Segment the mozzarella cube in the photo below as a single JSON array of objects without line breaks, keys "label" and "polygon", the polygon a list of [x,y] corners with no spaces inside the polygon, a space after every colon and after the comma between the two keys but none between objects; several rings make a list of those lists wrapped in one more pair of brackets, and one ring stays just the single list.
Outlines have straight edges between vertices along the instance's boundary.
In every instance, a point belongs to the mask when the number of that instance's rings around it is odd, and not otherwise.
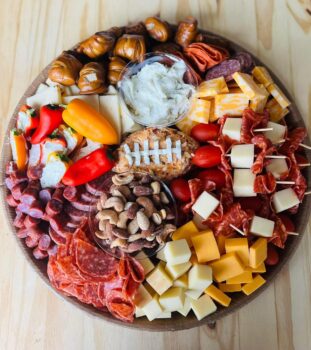
[{"label": "mozzarella cube", "polygon": [[140,308],[136,306],[135,311],[135,317],[137,318],[145,316],[145,314],[143,310],[143,309]]},{"label": "mozzarella cube", "polygon": [[286,126],[276,123],[269,121],[267,125],[267,128],[273,128],[273,130],[265,131],[264,134],[273,144],[275,144],[284,139],[286,131]]},{"label": "mozzarella cube", "polygon": [[188,274],[188,288],[202,291],[208,287],[212,282],[213,280],[212,273],[212,269],[209,265],[195,264],[191,269]]},{"label": "mozzarella cube", "polygon": [[142,284],[138,287],[138,288],[133,301],[136,307],[142,308],[148,303],[152,300],[152,296]]},{"label": "mozzarella cube", "polygon": [[198,320],[200,320],[217,310],[217,308],[215,304],[211,298],[206,294],[205,294],[197,300],[192,300],[190,301],[191,307],[196,316]]},{"label": "mozzarella cube", "polygon": [[288,172],[289,170],[286,160],[281,158],[279,159],[272,159],[268,165],[266,167],[266,171],[272,173],[272,174],[276,179],[280,179],[280,178],[283,174]]},{"label": "mozzarella cube", "polygon": [[159,250],[156,255],[156,258],[162,261],[167,262],[167,261],[164,254],[164,248],[163,248]]},{"label": "mozzarella cube", "polygon": [[118,96],[116,95],[102,95],[104,96],[99,96],[99,103],[100,113],[108,120],[118,133],[119,139],[121,138],[122,129],[121,122],[121,118],[120,114]]},{"label": "mozzarella cube", "polygon": [[175,265],[182,264],[188,262],[191,256],[191,251],[185,239],[180,240],[167,242],[164,248],[164,254],[167,261],[168,265]]},{"label": "mozzarella cube", "polygon": [[65,104],[69,104],[72,100],[77,99],[78,99],[82,100],[88,104],[98,112],[99,112],[99,99],[98,95],[76,95],[74,96],[67,96],[63,97],[63,103]]},{"label": "mozzarella cube", "polygon": [[234,169],[233,184],[233,188],[234,196],[237,197],[253,197],[257,195],[254,191],[254,183],[256,176],[250,169]]},{"label": "mozzarella cube", "polygon": [[202,295],[203,291],[201,290],[200,290],[189,289],[185,291],[185,295],[189,298],[195,300],[196,300]]},{"label": "mozzarella cube", "polygon": [[167,311],[163,311],[161,314],[156,317],[156,319],[164,319],[171,318],[171,312]]},{"label": "mozzarella cube", "polygon": [[188,274],[184,274],[173,282],[173,286],[176,287],[180,287],[186,289],[188,288]]},{"label": "mozzarella cube", "polygon": [[250,231],[252,234],[264,237],[272,237],[275,223],[274,222],[274,221],[263,218],[258,216],[254,216],[251,223],[250,230]]},{"label": "mozzarella cube", "polygon": [[181,276],[189,270],[192,265],[189,261],[188,262],[176,265],[171,265],[167,264],[165,269],[174,280]]},{"label": "mozzarella cube", "polygon": [[61,104],[62,102],[61,91],[59,86],[52,86],[54,87],[49,87],[38,93],[32,96],[31,96],[26,99],[26,104],[34,108],[39,108],[44,105],[51,104]]},{"label": "mozzarella cube", "polygon": [[208,218],[217,207],[219,205],[219,201],[214,197],[207,192],[205,190],[197,199],[193,206],[192,205],[192,210],[196,212],[199,215],[205,220]]},{"label": "mozzarella cube", "polygon": [[280,191],[274,193],[272,200],[274,207],[277,213],[284,211],[297,205],[300,204],[299,198],[298,198],[296,194],[292,188],[287,188]]},{"label": "mozzarella cube", "polygon": [[222,130],[222,134],[228,136],[230,139],[240,141],[241,137],[241,133],[242,119],[240,118],[227,118],[225,122]]},{"label": "mozzarella cube", "polygon": [[254,144],[244,144],[242,145],[233,145],[231,151],[231,164],[233,168],[249,168],[253,165],[254,159]]},{"label": "mozzarella cube", "polygon": [[185,317],[187,316],[191,309],[191,302],[190,304],[191,299],[187,297],[185,297],[185,299],[184,304],[182,308],[177,310],[177,312],[178,312],[184,316]]},{"label": "mozzarella cube", "polygon": [[182,308],[184,304],[184,301],[185,297],[183,289],[179,287],[172,287],[159,297],[159,302],[164,311],[168,311],[172,312]]},{"label": "mozzarella cube", "polygon": [[159,303],[158,299],[159,298],[155,295],[150,302],[145,305],[142,309],[149,321],[151,321],[158,317],[163,311],[163,310]]},{"label": "mozzarella cube", "polygon": [[164,267],[162,264],[158,264],[156,268],[150,273],[146,279],[146,280],[156,292],[160,295],[162,294],[168,289],[172,286],[173,282],[169,275],[165,272]]},{"label": "mozzarella cube", "polygon": [[144,268],[145,276],[151,271],[153,270],[155,266],[154,265],[152,262],[143,251],[140,251],[135,257],[135,259],[139,260],[139,262],[142,266]]}]

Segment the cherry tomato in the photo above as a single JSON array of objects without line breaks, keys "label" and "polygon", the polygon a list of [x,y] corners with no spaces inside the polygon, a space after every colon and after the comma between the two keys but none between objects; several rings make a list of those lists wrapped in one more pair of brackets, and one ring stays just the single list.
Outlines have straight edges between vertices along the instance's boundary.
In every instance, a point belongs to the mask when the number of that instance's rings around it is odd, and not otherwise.
[{"label": "cherry tomato", "polygon": [[189,186],[188,181],[182,178],[178,178],[173,180],[172,180],[170,184],[170,188],[174,197],[183,202],[187,202],[190,201],[191,197],[190,190]]},{"label": "cherry tomato", "polygon": [[278,214],[279,217],[282,221],[285,227],[288,232],[295,232],[295,226],[293,222],[288,216],[289,215],[282,214]]},{"label": "cherry tomato", "polygon": [[[295,156],[295,158],[297,162],[297,164],[308,164],[309,162],[309,160],[305,157],[298,153],[296,153]],[[299,168],[303,168],[305,167],[301,167]]]},{"label": "cherry tomato", "polygon": [[267,259],[266,257],[265,264],[271,266],[272,266],[276,265],[279,261],[279,255],[274,245],[270,244],[268,244],[267,255]]},{"label": "cherry tomato", "polygon": [[210,169],[204,170],[198,173],[198,177],[204,184],[204,188],[207,181],[211,181],[215,182],[217,190],[225,186],[225,173],[216,168],[212,168]]},{"label": "cherry tomato", "polygon": [[200,123],[193,127],[191,131],[191,135],[193,138],[199,142],[205,142],[213,140],[216,140],[218,136],[220,128],[218,124],[208,124]]},{"label": "cherry tomato", "polygon": [[249,209],[254,211],[255,213],[259,212],[262,206],[262,201],[257,197],[246,197],[244,198],[239,198],[238,200],[240,204],[242,209],[245,210]]},{"label": "cherry tomato", "polygon": [[219,148],[214,146],[208,145],[200,147],[195,151],[195,155],[192,159],[192,163],[198,167],[207,168],[213,167],[221,163],[221,152]]}]

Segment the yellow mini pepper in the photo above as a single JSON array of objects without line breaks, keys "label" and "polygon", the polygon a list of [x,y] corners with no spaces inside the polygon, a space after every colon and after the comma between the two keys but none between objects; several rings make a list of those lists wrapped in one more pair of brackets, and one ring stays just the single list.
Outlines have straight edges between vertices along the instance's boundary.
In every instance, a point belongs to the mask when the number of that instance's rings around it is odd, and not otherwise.
[{"label": "yellow mini pepper", "polygon": [[111,145],[118,144],[119,140],[117,132],[107,119],[90,106],[85,102],[79,99],[74,99],[69,103],[67,107],[63,112],[62,116],[67,125],[68,125],[78,132],[78,133],[91,140],[102,144]]}]

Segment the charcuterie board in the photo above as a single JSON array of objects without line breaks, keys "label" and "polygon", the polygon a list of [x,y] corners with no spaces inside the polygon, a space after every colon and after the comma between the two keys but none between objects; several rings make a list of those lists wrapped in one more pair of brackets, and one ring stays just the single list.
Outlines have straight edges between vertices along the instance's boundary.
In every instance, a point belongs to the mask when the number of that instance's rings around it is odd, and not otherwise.
[{"label": "charcuterie board", "polygon": [[[268,286],[288,260],[293,253],[301,238],[308,220],[311,204],[311,200],[308,195],[304,200],[300,207],[299,213],[295,217],[295,221],[296,231],[300,233],[299,236],[288,237],[285,249],[282,252],[279,263],[275,266],[271,267],[265,275],[266,284],[255,292],[250,296],[239,294],[232,297],[232,301],[229,308],[220,308],[214,313],[200,321],[198,321],[194,315],[189,314],[186,318],[180,315],[174,314],[173,319],[157,319],[150,322],[145,318],[138,318],[132,323],[124,323],[116,319],[108,313],[103,312],[80,302],[73,298],[65,297],[60,293],[57,292],[59,295],[80,308],[93,315],[124,326],[133,327],[157,331],[173,330],[184,329],[198,326],[205,323],[211,323],[243,306],[257,296],[262,290]],[[47,66],[42,72],[34,81],[27,90],[19,102],[8,125],[8,130],[15,128],[16,117],[21,106],[25,104],[27,97],[34,95],[39,85],[45,82],[48,77],[48,72],[51,66]],[[32,254],[32,251],[26,247],[22,241],[17,238],[18,243],[29,261],[46,283],[50,286],[50,282],[46,273],[46,262],[35,259]],[[290,107],[290,116],[286,118],[291,127],[303,126],[303,120],[293,101]],[[212,33],[201,31],[212,38],[213,42],[226,43],[232,50],[237,52],[245,50],[234,43]],[[3,150],[1,168],[3,176],[2,182],[4,182],[5,169],[7,162],[12,159],[9,143],[5,141]],[[3,198],[2,202],[8,218],[13,234],[16,230],[13,223],[15,211],[9,208],[5,203],[6,190],[3,186],[1,190]],[[271,73],[272,78],[285,94],[290,98],[290,96],[278,78]],[[311,171],[309,167],[303,170],[310,187]],[[256,65],[263,65],[259,60],[255,58]],[[310,143],[306,139],[304,143]]]}]

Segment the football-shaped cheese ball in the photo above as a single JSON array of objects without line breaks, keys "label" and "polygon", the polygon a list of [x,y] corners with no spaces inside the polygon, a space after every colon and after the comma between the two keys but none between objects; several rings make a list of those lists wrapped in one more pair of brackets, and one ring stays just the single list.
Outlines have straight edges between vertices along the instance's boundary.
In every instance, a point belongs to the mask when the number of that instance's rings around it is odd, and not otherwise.
[{"label": "football-shaped cheese ball", "polygon": [[147,128],[130,134],[120,146],[118,150],[118,161],[113,171],[120,173],[128,171],[142,171],[147,172],[163,180],[170,180],[186,173],[191,168],[191,159],[192,155],[199,145],[195,140],[180,131],[170,128]]}]

